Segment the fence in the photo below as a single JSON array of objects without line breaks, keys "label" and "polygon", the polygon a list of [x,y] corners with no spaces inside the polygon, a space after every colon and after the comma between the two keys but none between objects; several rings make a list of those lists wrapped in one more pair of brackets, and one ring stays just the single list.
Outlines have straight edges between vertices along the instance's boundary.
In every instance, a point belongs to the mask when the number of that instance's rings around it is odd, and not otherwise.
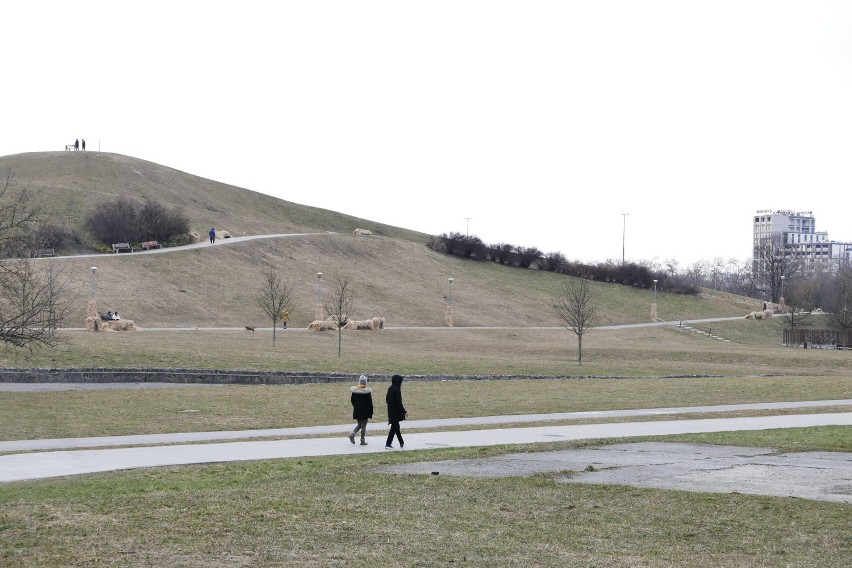
[{"label": "fence", "polygon": [[784,329],[783,345],[788,346],[801,346],[805,348],[826,348],[830,349],[837,348],[852,348],[852,332],[848,330],[806,329]]}]

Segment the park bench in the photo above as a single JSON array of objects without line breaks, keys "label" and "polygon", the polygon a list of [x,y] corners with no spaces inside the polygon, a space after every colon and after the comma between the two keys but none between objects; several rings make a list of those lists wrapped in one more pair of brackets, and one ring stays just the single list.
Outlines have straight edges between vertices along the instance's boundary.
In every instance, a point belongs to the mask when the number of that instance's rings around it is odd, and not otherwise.
[{"label": "park bench", "polygon": [[133,252],[133,249],[130,244],[126,243],[113,243],[112,248],[114,253],[129,252]]},{"label": "park bench", "polygon": [[153,241],[146,241],[142,243],[141,248],[144,250],[149,250],[155,248],[161,248],[161,245],[155,240],[151,240]]},{"label": "park bench", "polygon": [[51,257],[55,257],[56,255],[54,248],[46,248],[44,249],[40,249],[32,251],[32,258]]},{"label": "park bench", "polygon": [[65,151],[74,151],[75,149],[75,145],[73,144],[68,144],[70,145],[65,145]]}]

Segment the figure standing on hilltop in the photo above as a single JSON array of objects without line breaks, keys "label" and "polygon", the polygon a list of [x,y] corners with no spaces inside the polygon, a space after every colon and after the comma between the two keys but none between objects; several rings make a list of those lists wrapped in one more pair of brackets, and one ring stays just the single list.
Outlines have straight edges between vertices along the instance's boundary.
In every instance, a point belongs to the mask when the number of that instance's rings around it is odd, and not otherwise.
[{"label": "figure standing on hilltop", "polygon": [[358,385],[350,388],[351,395],[350,397],[353,408],[353,419],[357,420],[357,425],[348,437],[351,443],[355,445],[355,436],[360,430],[360,445],[368,445],[365,439],[368,420],[373,417],[373,404],[372,400],[371,389],[367,386],[368,380],[365,375],[361,375],[359,379]]},{"label": "figure standing on hilltop", "polygon": [[215,240],[216,234],[215,228],[211,228],[211,229],[209,232],[210,244],[214,244]]},{"label": "figure standing on hilltop", "polygon": [[86,149],[86,143],[84,139],[82,139],[82,151],[85,151]]},{"label": "figure standing on hilltop", "polygon": [[79,139],[75,139],[75,141],[74,145],[75,151],[78,151],[79,149]]}]

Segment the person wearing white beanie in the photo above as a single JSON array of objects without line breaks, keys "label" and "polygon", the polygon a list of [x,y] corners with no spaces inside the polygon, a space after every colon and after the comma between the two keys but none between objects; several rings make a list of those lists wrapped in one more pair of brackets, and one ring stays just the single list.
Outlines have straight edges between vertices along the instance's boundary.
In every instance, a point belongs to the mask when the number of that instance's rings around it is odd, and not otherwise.
[{"label": "person wearing white beanie", "polygon": [[373,409],[372,392],[368,386],[368,378],[364,375],[360,375],[358,385],[350,388],[350,397],[353,408],[353,419],[357,420],[357,425],[348,437],[351,443],[355,445],[355,436],[360,430],[360,445],[367,445],[366,438],[366,430],[368,421],[373,415]]}]

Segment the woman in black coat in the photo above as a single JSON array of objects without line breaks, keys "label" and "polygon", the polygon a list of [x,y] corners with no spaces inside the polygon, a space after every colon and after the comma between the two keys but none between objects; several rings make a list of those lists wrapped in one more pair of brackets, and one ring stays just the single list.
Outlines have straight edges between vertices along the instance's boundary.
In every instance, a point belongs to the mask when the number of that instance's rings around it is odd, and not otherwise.
[{"label": "woman in black coat", "polygon": [[398,375],[392,375],[392,384],[388,389],[386,396],[386,401],[388,408],[388,417],[390,426],[390,430],[387,438],[386,449],[393,449],[392,443],[395,435],[399,442],[399,447],[403,449],[404,443],[400,429],[400,422],[406,419],[407,413],[403,404],[401,390],[401,385],[404,377]]},{"label": "woman in black coat", "polygon": [[355,445],[355,436],[360,430],[360,445],[368,445],[365,439],[368,420],[373,417],[373,404],[372,400],[371,389],[367,386],[368,380],[365,375],[361,375],[359,379],[359,384],[350,388],[351,396],[351,403],[353,407],[353,419],[357,420],[357,426],[348,436],[351,443]]}]

